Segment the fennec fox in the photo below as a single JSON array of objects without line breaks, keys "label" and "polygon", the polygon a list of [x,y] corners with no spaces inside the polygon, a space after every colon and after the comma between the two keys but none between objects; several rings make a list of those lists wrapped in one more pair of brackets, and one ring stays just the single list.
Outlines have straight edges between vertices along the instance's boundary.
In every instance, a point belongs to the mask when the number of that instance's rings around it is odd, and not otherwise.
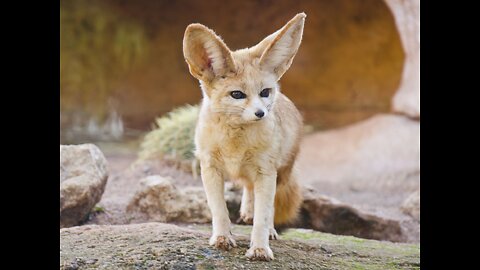
[{"label": "fennec fox", "polygon": [[302,131],[302,117],[292,102],[280,92],[278,81],[289,68],[301,42],[306,15],[300,12],[281,29],[267,37],[254,47],[233,51],[229,49],[219,36],[202,24],[190,24],[186,30],[183,42],[183,52],[191,74],[200,81],[203,98],[195,135],[196,155],[200,162],[202,179],[212,217],[213,232],[209,244],[221,249],[228,250],[236,245],[230,230],[230,220],[224,197],[224,178],[238,181],[244,186],[240,212],[242,220],[248,223],[253,222],[250,245],[246,255],[251,260],[271,260],[275,257],[269,246],[269,239],[279,238],[273,224],[283,224],[293,221],[297,215],[302,199],[293,168]]}]

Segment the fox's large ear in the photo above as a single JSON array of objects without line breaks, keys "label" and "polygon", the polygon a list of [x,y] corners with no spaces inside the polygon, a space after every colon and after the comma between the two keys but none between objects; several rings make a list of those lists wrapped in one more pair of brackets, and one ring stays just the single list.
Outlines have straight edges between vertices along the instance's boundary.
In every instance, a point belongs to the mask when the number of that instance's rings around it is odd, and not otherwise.
[{"label": "fox's large ear", "polygon": [[226,76],[228,74],[236,71],[236,67],[229,48],[225,44],[220,37],[216,35],[213,31],[201,24],[190,24],[185,31],[183,42],[183,51],[185,59],[188,64],[190,72],[197,79],[207,82],[211,81],[216,77]]},{"label": "fox's large ear", "polygon": [[277,79],[280,79],[290,66],[296,54],[301,43],[306,15],[305,13],[299,13],[284,26],[281,29],[267,37],[261,42],[255,46],[255,51],[262,52],[260,59],[260,64],[262,68],[273,72],[277,75]]}]

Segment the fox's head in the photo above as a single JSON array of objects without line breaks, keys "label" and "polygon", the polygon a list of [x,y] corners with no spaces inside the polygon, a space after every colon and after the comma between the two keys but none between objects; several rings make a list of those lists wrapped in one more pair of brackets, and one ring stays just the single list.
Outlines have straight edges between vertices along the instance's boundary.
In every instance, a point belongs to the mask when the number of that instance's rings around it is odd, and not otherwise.
[{"label": "fox's head", "polygon": [[190,24],[186,30],[183,42],[183,52],[191,74],[200,81],[205,103],[209,106],[212,112],[222,114],[228,117],[230,122],[241,124],[246,123],[252,123],[268,117],[275,103],[276,98],[280,92],[278,81],[289,68],[301,42],[306,13],[299,13],[279,30],[268,36],[254,47],[238,50],[232,52],[215,32],[201,24]]}]

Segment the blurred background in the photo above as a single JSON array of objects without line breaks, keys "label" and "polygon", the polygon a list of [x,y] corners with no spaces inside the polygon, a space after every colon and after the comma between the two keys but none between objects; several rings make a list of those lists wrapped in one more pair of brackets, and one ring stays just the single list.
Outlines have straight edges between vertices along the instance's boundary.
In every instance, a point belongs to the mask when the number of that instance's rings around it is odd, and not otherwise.
[{"label": "blurred background", "polygon": [[150,129],[155,117],[162,115],[180,105],[200,103],[201,93],[197,81],[190,75],[182,53],[183,32],[188,24],[198,22],[209,26],[222,36],[229,47],[233,50],[252,46],[281,27],[298,12],[305,11],[307,18],[302,45],[290,69],[281,80],[282,91],[293,101],[304,115],[306,123],[323,130],[344,126],[366,118],[380,112],[389,112],[392,98],[400,83],[404,59],[404,53],[394,18],[387,5],[381,0],[352,1],[348,0],[328,1],[232,1],[227,4],[223,1],[150,1],[146,0],[128,1],[113,0],[99,1],[61,1],[61,143],[78,143],[95,140],[118,140],[136,136]]},{"label": "blurred background", "polygon": [[[295,104],[304,116],[306,128],[296,164],[302,185],[308,191],[302,209],[302,223],[297,226],[335,233],[383,240],[418,243],[420,238],[420,183],[419,35],[419,0],[304,0],[210,1],[80,0],[61,1],[60,14],[60,124],[61,144],[95,143],[108,160],[109,175],[105,190],[94,211],[84,223],[103,224],[124,224],[151,221],[165,221],[165,215],[151,215],[165,199],[161,193],[153,197],[162,199],[149,210],[135,207],[147,192],[134,194],[148,176],[170,177],[176,187],[197,187],[198,200],[192,207],[203,205],[206,215],[190,219],[166,220],[174,222],[209,221],[209,215],[192,153],[197,107],[182,107],[187,104],[196,105],[201,101],[200,83],[190,75],[183,56],[182,43],[185,29],[189,23],[201,23],[215,30],[232,50],[253,46],[265,37],[280,28],[300,11],[307,14],[302,43],[292,65],[280,81],[282,90]],[[240,194],[235,191],[229,200],[229,209],[235,214]],[[329,217],[322,216],[320,209],[328,209]],[[352,216],[345,215],[346,204]],[[132,205],[132,211],[127,211],[127,205]]]}]

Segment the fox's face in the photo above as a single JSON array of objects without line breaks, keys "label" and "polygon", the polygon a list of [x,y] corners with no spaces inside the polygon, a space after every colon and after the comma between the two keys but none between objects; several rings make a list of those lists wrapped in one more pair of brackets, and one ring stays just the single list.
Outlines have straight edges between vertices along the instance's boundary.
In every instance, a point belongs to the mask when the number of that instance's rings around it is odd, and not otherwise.
[{"label": "fox's face", "polygon": [[267,118],[273,107],[275,99],[279,90],[276,78],[273,74],[261,70],[250,63],[246,63],[247,65],[241,71],[213,81],[209,84],[201,83],[204,94],[204,102],[207,102],[213,112],[222,114],[229,117],[229,122],[240,123],[251,123]]},{"label": "fox's face", "polygon": [[200,81],[205,103],[213,113],[218,113],[227,117],[229,122],[241,124],[246,123],[254,123],[270,116],[277,96],[280,91],[278,81],[289,68],[301,42],[306,14],[302,13],[297,15],[282,28],[269,36],[253,47],[232,52],[214,32],[201,24],[192,24],[187,27],[184,38],[183,45],[184,55],[192,75]]}]

